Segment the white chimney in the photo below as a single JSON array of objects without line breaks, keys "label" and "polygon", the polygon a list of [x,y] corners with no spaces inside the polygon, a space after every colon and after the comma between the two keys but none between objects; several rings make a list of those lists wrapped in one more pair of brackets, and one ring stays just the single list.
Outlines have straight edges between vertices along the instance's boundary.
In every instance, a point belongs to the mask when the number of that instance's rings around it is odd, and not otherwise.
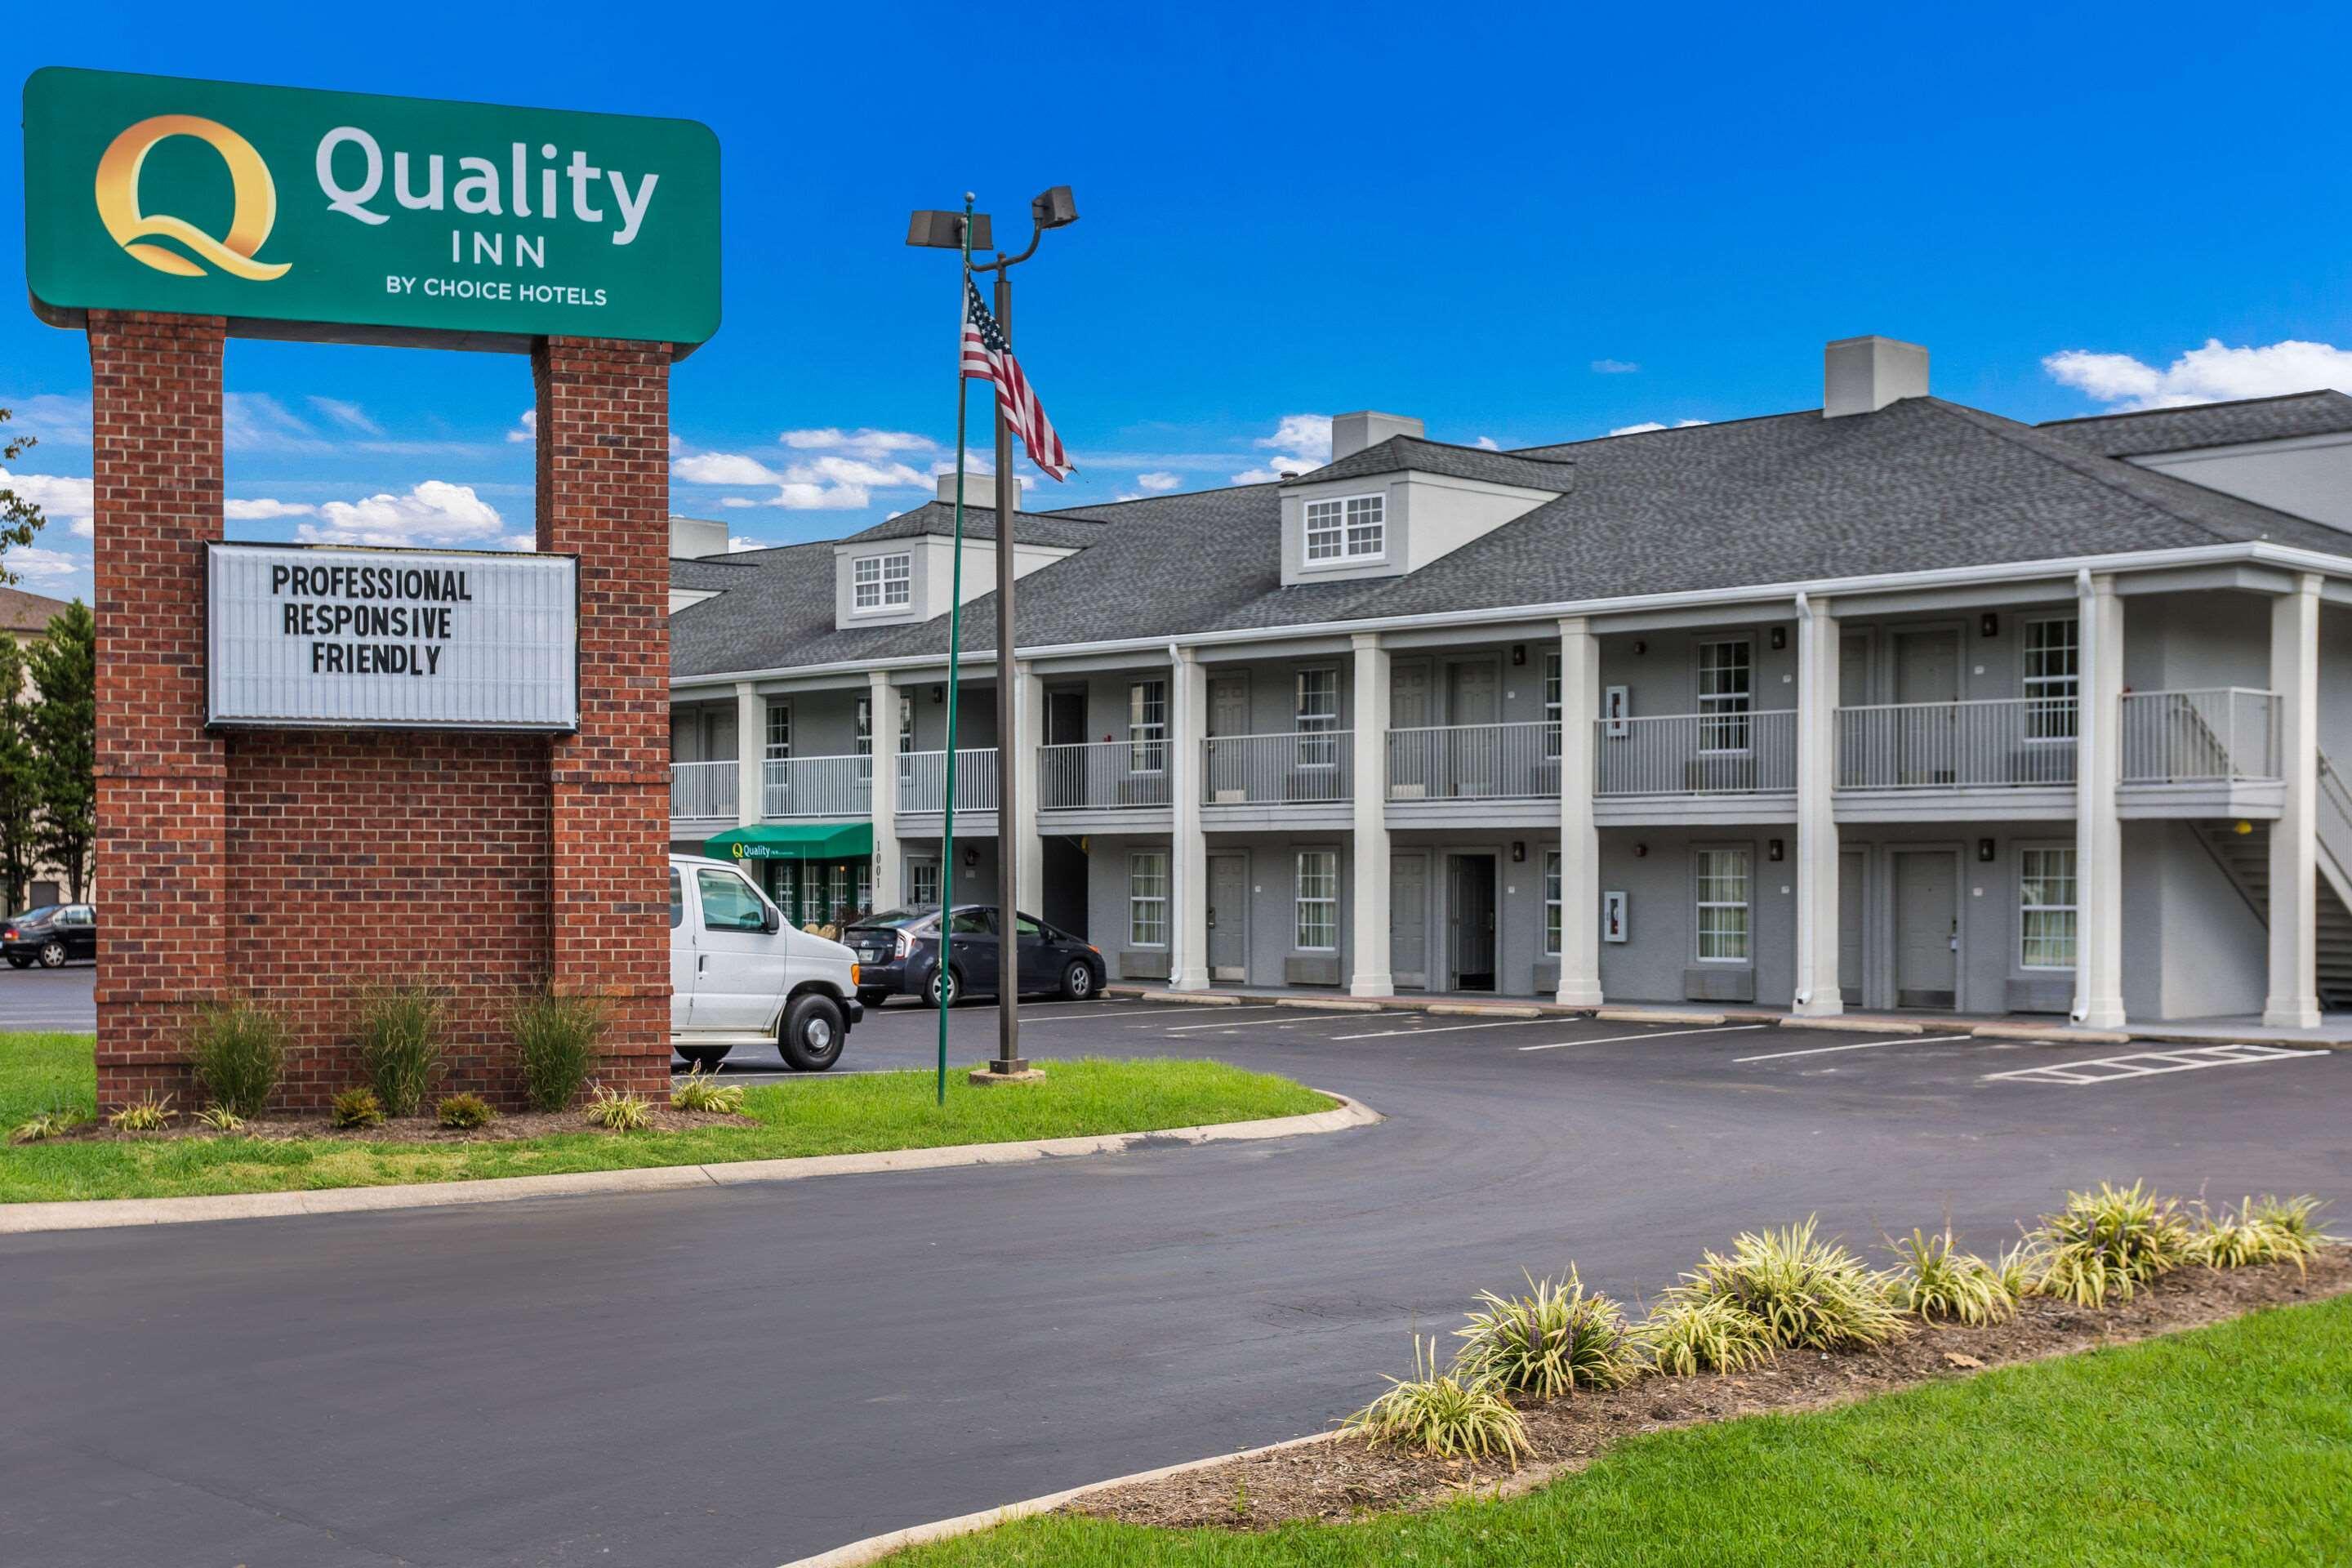
[{"label": "white chimney", "polygon": [[1823,417],[1874,413],[1902,398],[1928,395],[1928,351],[1923,346],[1874,334],[1831,342],[1825,346]]},{"label": "white chimney", "polygon": [[1419,418],[1370,411],[1337,415],[1333,419],[1332,460],[1343,458],[1399,435],[1423,437],[1423,422]]},{"label": "white chimney", "polygon": [[669,555],[675,559],[689,559],[726,554],[730,548],[728,529],[724,521],[690,518],[672,513],[669,519]]}]

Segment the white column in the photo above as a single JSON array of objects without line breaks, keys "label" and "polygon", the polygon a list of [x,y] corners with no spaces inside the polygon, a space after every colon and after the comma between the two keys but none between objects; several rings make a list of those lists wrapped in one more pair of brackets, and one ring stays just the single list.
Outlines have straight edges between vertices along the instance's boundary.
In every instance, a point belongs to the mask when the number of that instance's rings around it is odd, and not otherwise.
[{"label": "white column", "polygon": [[1026,660],[1015,664],[1015,725],[1018,749],[1017,759],[1021,770],[1013,825],[1019,858],[1017,885],[1025,910],[1043,919],[1044,852],[1038,816],[1039,795],[1036,763],[1043,742],[1044,683]]},{"label": "white column", "polygon": [[1560,778],[1560,940],[1557,1002],[1567,1006],[1597,1006],[1603,1001],[1600,976],[1601,923],[1600,852],[1593,801],[1600,688],[1599,645],[1584,617],[1561,619]]},{"label": "white column", "polygon": [[2263,1022],[2269,1027],[2315,1028],[2322,1022],[2316,987],[2315,950],[2318,635],[2321,578],[2303,574],[2292,592],[2273,603],[2270,681],[2277,700],[2284,788],[2281,816],[2273,826],[2269,854],[2269,974]]},{"label": "white column", "polygon": [[765,704],[751,682],[737,682],[735,688],[737,707],[738,826],[751,826],[762,821],[764,797]]},{"label": "white column", "polygon": [[1797,922],[1793,1012],[1801,1016],[1836,1016],[1843,1008],[1840,982],[1839,835],[1834,815],[1840,662],[1838,625],[1830,600],[1798,595],[1797,764]]},{"label": "white column", "polygon": [[[895,827],[899,725],[898,696],[887,672],[869,670],[869,695],[873,744],[869,808],[874,843],[873,899],[877,910],[898,907],[908,894],[903,883],[903,862]],[[954,895],[942,867],[941,897],[946,900]]]},{"label": "white column", "polygon": [[2126,1021],[2121,987],[2123,894],[2121,833],[2117,805],[2124,657],[2123,607],[2112,574],[2078,574],[2077,844],[2075,997],[2071,1017],[2081,1027],[2120,1028]]},{"label": "white column", "polygon": [[1391,704],[1390,656],[1376,635],[1360,634],[1351,637],[1353,654],[1352,779],[1353,821],[1351,943],[1353,961],[1349,989],[1351,995],[1378,997],[1394,994],[1391,929],[1391,838],[1385,817],[1387,740]]},{"label": "white column", "polygon": [[1171,795],[1171,873],[1175,908],[1170,984],[1176,990],[1205,990],[1210,984],[1207,910],[1207,849],[1201,813],[1203,795],[1203,742],[1207,713],[1207,673],[1191,649],[1176,649],[1172,669],[1170,758]]}]

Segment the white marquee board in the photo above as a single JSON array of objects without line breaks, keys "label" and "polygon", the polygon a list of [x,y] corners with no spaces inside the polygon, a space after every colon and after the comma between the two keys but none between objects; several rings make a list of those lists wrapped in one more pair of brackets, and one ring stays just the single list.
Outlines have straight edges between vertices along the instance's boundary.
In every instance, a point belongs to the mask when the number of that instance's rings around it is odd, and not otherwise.
[{"label": "white marquee board", "polygon": [[214,543],[208,547],[207,721],[219,726],[450,729],[566,732],[577,729],[577,563],[562,555]]}]

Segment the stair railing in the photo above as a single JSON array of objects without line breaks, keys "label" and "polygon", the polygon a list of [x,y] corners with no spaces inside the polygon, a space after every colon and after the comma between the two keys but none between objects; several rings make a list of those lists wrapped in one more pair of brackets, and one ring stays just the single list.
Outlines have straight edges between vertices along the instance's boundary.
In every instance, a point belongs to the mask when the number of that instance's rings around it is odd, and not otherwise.
[{"label": "stair railing", "polygon": [[2352,792],[2324,750],[2317,756],[2318,786],[2315,815],[2315,836],[2320,847],[2333,859],[2340,871],[2352,876]]}]

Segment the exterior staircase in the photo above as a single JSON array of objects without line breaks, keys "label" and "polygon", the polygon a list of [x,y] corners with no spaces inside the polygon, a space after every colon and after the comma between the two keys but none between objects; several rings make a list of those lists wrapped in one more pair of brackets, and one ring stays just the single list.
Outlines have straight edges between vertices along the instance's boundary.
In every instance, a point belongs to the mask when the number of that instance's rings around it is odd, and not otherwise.
[{"label": "exterior staircase", "polygon": [[[2347,906],[2342,863],[2333,866],[2323,838],[2315,900],[2317,988],[2322,1007],[2329,1011],[2352,1009],[2352,906]],[[2198,823],[2200,838],[2258,919],[2267,927],[2269,909],[2269,851],[2273,824],[2252,822],[2252,832],[2239,833],[2236,822]]]}]

